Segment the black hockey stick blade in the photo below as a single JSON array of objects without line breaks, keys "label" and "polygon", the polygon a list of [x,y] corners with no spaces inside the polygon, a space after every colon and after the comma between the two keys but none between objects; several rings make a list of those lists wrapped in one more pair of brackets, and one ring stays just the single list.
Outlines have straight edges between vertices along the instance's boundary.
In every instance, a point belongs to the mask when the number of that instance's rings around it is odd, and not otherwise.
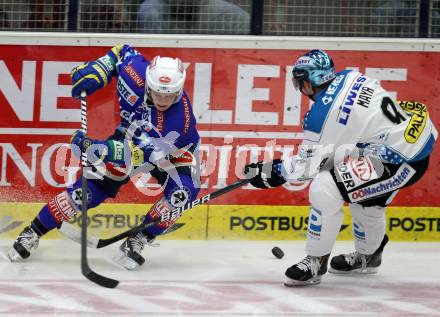
[{"label": "black hockey stick blade", "polygon": [[137,232],[140,228],[142,226],[138,226],[126,231],[121,233],[117,235],[110,238],[105,239],[99,239],[97,244],[96,247],[97,248],[102,248],[121,240],[129,236],[133,233]]},{"label": "black hockey stick blade", "polygon": [[[156,221],[151,223],[145,224],[141,224],[127,231],[121,233],[113,237],[106,239],[99,239],[96,245],[96,248],[102,248],[114,243],[120,240],[138,232],[160,222],[161,221]],[[175,223],[161,234],[162,235],[170,233],[177,230],[183,226],[185,225],[182,223]]]},{"label": "black hockey stick blade", "polygon": [[117,235],[110,238],[104,239],[99,239],[96,248],[102,248],[121,240],[129,236],[149,227],[159,223],[160,221],[161,220],[146,224],[141,224]]},{"label": "black hockey stick blade", "polygon": [[172,225],[163,232],[160,234],[163,235],[168,234],[173,232],[179,229],[185,225],[185,223],[175,223]]},{"label": "black hockey stick blade", "polygon": [[[81,232],[72,224],[68,222],[61,222],[58,228],[58,231],[71,240],[80,244],[81,244]],[[103,244],[102,240],[106,239],[101,239],[95,236],[90,236],[88,233],[87,238],[87,246],[90,248],[101,248],[105,246],[109,244]],[[164,231],[161,235],[169,234],[179,229],[185,225],[185,223],[174,223],[173,225]],[[1,223],[0,225],[0,233],[2,232]],[[17,226],[17,225],[13,227],[15,228]],[[6,229],[10,227],[8,226]]]},{"label": "black hockey stick blade", "polygon": [[84,265],[82,265],[82,273],[86,278],[95,283],[103,287],[110,288],[115,288],[118,286],[119,282],[118,280],[115,280],[101,275],[91,270],[87,263]]}]

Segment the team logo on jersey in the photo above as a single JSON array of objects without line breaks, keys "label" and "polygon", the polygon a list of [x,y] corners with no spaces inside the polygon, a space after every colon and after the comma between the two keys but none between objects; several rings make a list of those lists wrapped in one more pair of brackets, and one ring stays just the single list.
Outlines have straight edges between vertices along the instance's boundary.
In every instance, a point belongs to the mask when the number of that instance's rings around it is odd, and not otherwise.
[{"label": "team logo on jersey", "polygon": [[120,75],[119,80],[118,78],[117,89],[120,95],[128,104],[132,106],[137,102],[139,98],[137,95],[129,86],[123,79]]},{"label": "team logo on jersey", "polygon": [[[78,188],[74,190],[70,193],[70,195],[72,200],[79,209],[83,208],[82,207],[82,188]],[[87,205],[91,205],[90,204],[92,201],[92,194],[91,190],[87,189]]]},{"label": "team logo on jersey", "polygon": [[416,143],[425,128],[428,117],[428,113],[426,105],[416,102],[399,102],[399,104],[404,110],[413,114],[407,127],[404,135],[405,139],[408,143]]},{"label": "team logo on jersey", "polygon": [[376,172],[373,165],[372,161],[367,157],[362,157],[355,159],[349,158],[347,162],[342,162],[335,167],[336,175],[339,182],[342,182],[347,191],[352,190],[366,183],[376,179],[379,177]]},{"label": "team logo on jersey", "polygon": [[375,172],[371,162],[369,158],[365,157],[360,157],[359,159],[355,160],[350,160],[350,166],[354,174],[362,181],[369,181],[376,178]]},{"label": "team logo on jersey", "polygon": [[191,194],[190,190],[186,187],[182,187],[175,190],[171,193],[169,201],[173,207],[183,207],[190,200]]}]

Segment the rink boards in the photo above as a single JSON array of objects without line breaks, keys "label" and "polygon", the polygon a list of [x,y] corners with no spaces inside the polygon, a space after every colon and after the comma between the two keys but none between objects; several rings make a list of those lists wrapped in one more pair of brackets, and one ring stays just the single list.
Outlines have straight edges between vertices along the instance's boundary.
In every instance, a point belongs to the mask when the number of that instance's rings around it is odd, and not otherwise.
[{"label": "rink boards", "polygon": [[[250,205],[212,205],[208,206],[200,206],[186,212],[177,222],[184,225],[172,233],[165,235],[160,239],[205,240],[305,240],[308,219],[309,207],[305,206],[272,206]],[[440,241],[440,220],[438,207],[389,207],[387,211],[387,232],[393,241]],[[145,212],[151,206],[140,204],[104,204],[89,211],[88,215],[90,220],[89,227],[90,234],[100,237],[108,237],[126,230],[140,223]],[[7,221],[0,225],[0,238],[15,238],[22,228],[30,222],[43,205],[38,203],[0,203],[0,222],[6,217]],[[350,212],[345,208],[344,213],[344,218],[338,240],[352,240],[352,229]],[[46,236],[51,239],[57,239],[62,236],[55,230]],[[80,218],[77,214],[71,222],[79,225]]]},{"label": "rink boards", "polygon": [[[50,34],[16,33],[3,32],[0,38],[2,53],[0,60],[0,171],[0,221],[8,216],[12,217],[2,228],[0,237],[13,238],[38,212],[43,203],[61,191],[65,183],[71,183],[78,174],[78,160],[65,153],[65,145],[74,131],[80,127],[79,102],[70,98],[70,70],[75,66],[103,55],[114,45],[127,43],[135,47],[148,58],[158,54],[164,56],[179,56],[184,61],[187,72],[186,90],[191,98],[201,137],[202,187],[201,196],[237,181],[246,162],[293,155],[302,139],[301,119],[309,109],[310,102],[294,90],[291,84],[291,66],[296,57],[308,50],[319,47],[330,52],[339,70],[356,69],[381,81],[382,85],[400,100],[416,100],[427,103],[431,118],[437,127],[440,120],[439,102],[440,80],[440,40],[316,38],[290,37],[240,37],[145,35]],[[178,221],[186,225],[164,238],[175,239],[274,239],[296,240],[305,238],[308,212],[307,185],[292,184],[263,193],[249,185],[217,198],[214,205],[194,209]],[[401,191],[387,212],[387,229],[392,239],[410,241],[440,241],[440,198],[436,190],[440,184],[440,156],[437,145],[432,155],[428,173],[415,185]],[[112,202],[89,212],[92,218],[91,231],[105,236],[119,232],[138,223],[149,206],[161,196],[161,189],[148,176],[138,178],[127,184]],[[119,119],[115,80],[109,86],[89,98],[88,121],[91,138],[104,138],[111,134]],[[343,229],[338,238],[348,240],[352,238],[350,215],[346,210]]]}]

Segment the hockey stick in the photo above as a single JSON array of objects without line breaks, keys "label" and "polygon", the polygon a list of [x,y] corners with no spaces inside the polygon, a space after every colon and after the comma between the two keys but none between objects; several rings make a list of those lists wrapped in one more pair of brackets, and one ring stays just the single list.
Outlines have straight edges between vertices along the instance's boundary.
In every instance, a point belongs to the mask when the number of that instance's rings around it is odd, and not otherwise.
[{"label": "hockey stick", "polygon": [[[85,149],[81,154],[82,170],[82,197],[81,234],[81,270],[83,275],[91,281],[101,286],[108,288],[115,288],[119,283],[119,281],[112,279],[106,277],[98,274],[91,269],[88,263],[87,254],[87,228],[88,224],[87,213],[88,206],[87,205],[88,201],[87,188],[87,179],[86,175],[87,171],[87,157]],[[81,126],[82,130],[86,135],[87,131],[87,108],[86,93],[82,90],[80,100],[81,98]]]},{"label": "hockey stick", "polygon": [[[168,212],[161,215],[161,218],[153,222],[148,223],[139,225],[135,227],[110,238],[104,239],[99,239],[94,237],[88,241],[85,242],[92,248],[102,248],[107,246],[127,237],[161,222],[171,219],[176,219],[182,215],[186,211],[198,205],[205,204],[211,200],[242,186],[250,182],[250,179],[241,179],[230,185],[209,194],[208,194],[185,205]],[[76,229],[73,228],[73,226],[69,224],[65,228],[63,234],[76,241],[75,236]],[[70,226],[72,227],[72,231],[69,230]]]},{"label": "hockey stick", "polygon": [[[61,233],[66,237],[75,242],[81,244],[81,231],[77,229],[74,225],[68,222],[62,222],[58,230]],[[100,239],[98,237],[92,236],[88,234],[87,237],[87,246],[91,248],[97,248]],[[185,225],[184,223],[175,223],[165,230],[160,236],[171,233],[179,229]],[[0,234],[1,232],[1,225],[0,227]]]}]

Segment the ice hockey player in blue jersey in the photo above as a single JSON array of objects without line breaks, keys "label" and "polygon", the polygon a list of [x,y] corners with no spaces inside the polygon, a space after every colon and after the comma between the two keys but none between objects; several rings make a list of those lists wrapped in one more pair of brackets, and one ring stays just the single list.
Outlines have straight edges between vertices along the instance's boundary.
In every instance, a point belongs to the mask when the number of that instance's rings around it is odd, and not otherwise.
[{"label": "ice hockey player in blue jersey", "polygon": [[[186,79],[186,72],[180,59],[156,56],[150,62],[128,45],[114,46],[106,55],[96,60],[77,67],[72,71],[72,96],[78,98],[83,90],[89,95],[106,86],[114,76],[117,81],[117,94],[120,106],[120,123],[113,134],[105,140],[92,140],[79,130],[71,137],[71,143],[79,156],[82,149],[87,151],[88,159],[93,165],[93,177],[89,177],[87,181],[88,208],[96,207],[109,197],[115,197],[122,186],[127,183],[133,174],[150,172],[164,188],[163,195],[146,214],[144,223],[158,219],[160,215],[195,199],[199,190],[198,153],[199,137],[190,101],[183,87]],[[81,208],[81,190],[82,182],[79,178],[75,183],[49,201],[30,224],[19,235],[8,254],[12,262],[28,258],[37,247],[42,236],[76,214]],[[134,236],[129,237],[121,246],[114,260],[126,269],[134,269],[146,261],[141,254],[145,245],[150,243],[174,223],[176,219],[171,219],[148,228]]]},{"label": "ice hockey player in blue jersey", "polygon": [[307,285],[320,283],[322,275],[327,272],[328,260],[342,223],[344,203],[348,203],[353,222],[353,233],[356,252],[336,256],[331,259],[329,271],[336,274],[359,273],[376,273],[381,263],[382,252],[388,240],[386,233],[385,210],[399,190],[417,182],[424,174],[428,167],[429,157],[438,134],[430,119],[426,104],[415,102],[397,102],[383,89],[378,81],[356,71],[346,70],[335,74],[333,61],[327,53],[321,50],[313,50],[298,58],[293,67],[293,85],[314,102],[303,121],[304,139],[297,155],[288,158],[267,163],[262,162],[249,164],[246,169],[253,185],[259,188],[279,187],[287,181],[299,181],[312,180],[309,190],[310,209],[306,245],[306,258],[286,270],[285,286]]}]

